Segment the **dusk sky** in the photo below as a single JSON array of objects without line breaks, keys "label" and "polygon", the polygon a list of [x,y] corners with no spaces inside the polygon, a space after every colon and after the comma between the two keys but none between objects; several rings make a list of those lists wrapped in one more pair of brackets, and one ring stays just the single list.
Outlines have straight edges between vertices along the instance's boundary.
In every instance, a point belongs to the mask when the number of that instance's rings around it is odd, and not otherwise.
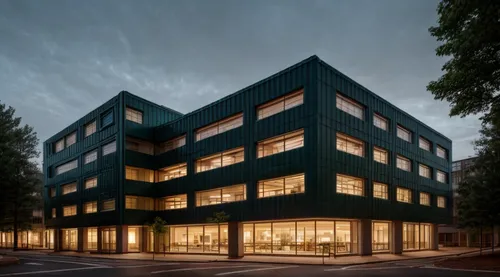
[{"label": "dusk sky", "polygon": [[444,59],[435,56],[436,41],[427,30],[437,22],[437,1],[392,0],[298,1],[122,1],[99,0],[71,1],[40,1],[0,1],[0,101],[16,108],[24,123],[34,126],[42,142],[100,105],[123,90],[184,113],[190,112],[262,79],[310,56],[315,55],[372,91],[453,140],[453,160],[465,158],[474,154],[471,142],[478,137],[479,117],[449,118],[449,103],[436,101],[426,89],[428,82],[439,78]]}]

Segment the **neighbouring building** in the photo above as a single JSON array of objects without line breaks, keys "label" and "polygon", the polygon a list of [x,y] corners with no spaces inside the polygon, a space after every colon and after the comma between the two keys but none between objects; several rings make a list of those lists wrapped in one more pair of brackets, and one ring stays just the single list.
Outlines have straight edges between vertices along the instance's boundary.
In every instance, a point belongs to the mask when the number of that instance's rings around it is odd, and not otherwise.
[{"label": "neighbouring building", "polygon": [[[318,58],[313,56],[263,80],[188,114],[182,114],[124,91],[53,136],[44,143],[45,197],[46,228],[52,231],[56,250],[88,251],[125,253],[132,252],[206,253],[238,256],[255,254],[280,255],[321,255],[324,250],[336,255],[369,255],[375,252],[400,252],[438,248],[437,224],[452,223],[452,194],[450,175],[452,141],[347,77]],[[147,225],[157,215],[168,221],[168,232],[155,240]],[[231,216],[228,221],[219,224],[207,223],[207,218],[220,210]]]},{"label": "neighbouring building", "polygon": [[[486,230],[483,232],[482,239],[480,233],[471,231],[463,230],[457,228],[457,219],[458,215],[457,212],[456,201],[453,201],[453,224],[446,224],[439,226],[438,230],[439,234],[439,244],[446,246],[475,247],[479,247],[482,242],[483,247],[491,246],[492,242],[491,230]],[[453,196],[455,200],[458,196],[457,190],[461,181],[468,176],[472,172],[471,169],[477,157],[470,157],[470,158],[454,161],[452,164],[452,182]],[[494,239],[495,245],[499,243],[498,232],[494,232]]]}]

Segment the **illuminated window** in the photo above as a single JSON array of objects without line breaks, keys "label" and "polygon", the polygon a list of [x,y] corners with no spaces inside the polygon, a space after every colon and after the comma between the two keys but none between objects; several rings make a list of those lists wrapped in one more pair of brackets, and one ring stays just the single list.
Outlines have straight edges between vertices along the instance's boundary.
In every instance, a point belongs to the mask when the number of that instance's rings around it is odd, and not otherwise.
[{"label": "illuminated window", "polygon": [[233,116],[215,123],[209,125],[199,129],[195,131],[196,141],[199,141],[218,134],[234,129],[243,125],[243,113]]},{"label": "illuminated window", "polygon": [[447,159],[447,150],[440,146],[437,146],[436,150],[436,154],[439,158],[440,157],[444,159]]},{"label": "illuminated window", "polygon": [[126,166],[126,178],[127,180],[131,180],[147,182],[153,183],[154,181],[154,171],[149,169],[139,168],[134,167]]},{"label": "illuminated window", "polygon": [[59,140],[55,143],[54,150],[55,153],[62,151],[64,148],[64,139],[61,139]]},{"label": "illuminated window", "polygon": [[205,157],[199,159],[195,161],[196,167],[196,173],[202,172],[218,168],[223,167],[242,162],[244,161],[244,147],[234,149],[230,150]]},{"label": "illuminated window", "polygon": [[264,104],[257,106],[257,116],[258,120],[266,118],[284,111],[303,104],[303,88],[297,91],[278,98]]},{"label": "illuminated window", "polygon": [[420,205],[430,206],[430,195],[429,193],[421,192],[420,193]]},{"label": "illuminated window", "polygon": [[96,213],[97,211],[97,201],[91,201],[93,202],[88,202],[84,203],[84,209],[83,213],[85,214]]},{"label": "illuminated window", "polygon": [[431,151],[431,145],[430,141],[422,137],[419,137],[419,146],[420,148],[425,150],[427,151]]},{"label": "illuminated window", "polygon": [[85,180],[84,187],[85,189],[89,189],[92,188],[97,187],[97,177],[91,177],[93,178],[89,178]]},{"label": "illuminated window", "polygon": [[143,113],[137,110],[127,107],[126,110],[126,120],[127,120],[141,124],[143,123]]},{"label": "illuminated window", "polygon": [[113,141],[109,143],[102,146],[102,154],[103,156],[116,152],[116,141]]},{"label": "illuminated window", "polygon": [[354,195],[360,196],[364,196],[364,180],[361,178],[354,177],[340,174],[336,174],[336,191],[337,193]]},{"label": "illuminated window", "polygon": [[186,135],[184,135],[167,141],[159,145],[158,153],[156,154],[159,154],[170,151],[183,146],[186,144]]},{"label": "illuminated window", "polygon": [[243,185],[236,185],[209,190],[196,192],[196,206],[198,207],[203,206],[220,204],[225,203],[234,202],[246,200],[246,185],[242,184]]},{"label": "illuminated window", "polygon": [[446,198],[442,196],[438,196],[437,199],[437,206],[440,208],[446,208]]},{"label": "illuminated window", "polygon": [[77,137],[76,131],[71,134],[65,137],[66,144],[66,148],[75,143],[76,143]]},{"label": "illuminated window", "polygon": [[182,194],[180,195],[168,196],[161,199],[159,210],[167,210],[182,209],[187,208],[187,194]]},{"label": "illuminated window", "polygon": [[94,133],[96,132],[96,122],[95,120],[85,125],[84,134],[85,137],[89,136]]},{"label": "illuminated window", "polygon": [[126,137],[126,149],[129,150],[146,154],[150,155],[154,155],[154,146],[152,143],[133,138],[129,137]]},{"label": "illuminated window", "polygon": [[63,209],[63,217],[73,216],[77,215],[77,207],[76,205],[73,205],[69,206],[64,206]]},{"label": "illuminated window", "polygon": [[106,200],[102,201],[101,206],[101,211],[103,212],[110,211],[114,211],[115,209],[115,199],[108,199],[110,200]]},{"label": "illuminated window", "polygon": [[446,183],[446,173],[443,172],[439,170],[437,170],[436,173],[437,173],[436,177],[437,181],[438,181],[442,183]]},{"label": "illuminated window", "polygon": [[373,197],[376,198],[384,199],[388,199],[388,185],[386,184],[375,182],[373,184]]},{"label": "illuminated window", "polygon": [[374,161],[385,164],[388,164],[388,154],[387,150],[378,147],[374,147],[373,153],[374,155]]},{"label": "illuminated window", "polygon": [[187,163],[183,163],[181,164],[175,165],[158,170],[158,182],[165,181],[173,179],[182,177],[187,175]]},{"label": "illuminated window", "polygon": [[84,164],[88,164],[89,163],[97,160],[97,150],[95,150],[85,154],[84,157]]},{"label": "illuminated window", "polygon": [[51,197],[55,197],[56,195],[56,188],[55,187],[51,187],[50,190],[50,195]]},{"label": "illuminated window", "polygon": [[412,194],[410,189],[409,189],[398,187],[396,193],[398,202],[411,203],[412,201]]},{"label": "illuminated window", "polygon": [[52,208],[51,211],[52,218],[56,218],[56,208]]},{"label": "illuminated window", "polygon": [[399,125],[397,127],[397,137],[398,137],[406,141],[411,143],[411,137],[412,135],[410,131]]},{"label": "illuminated window", "polygon": [[78,160],[74,160],[56,167],[55,170],[55,174],[56,176],[66,172],[74,169],[77,168],[78,164]]},{"label": "illuminated window", "polygon": [[263,180],[258,182],[258,198],[270,197],[284,195],[304,193],[305,191],[305,176],[302,172],[302,174],[287,176],[273,179]]},{"label": "illuminated window", "polygon": [[98,228],[86,228],[87,230],[87,250],[97,250],[97,246],[98,242],[97,236]]},{"label": "illuminated window", "polygon": [[405,171],[410,171],[411,173],[411,160],[408,159],[402,156],[398,155],[397,156],[397,168],[398,168]]},{"label": "illuminated window", "polygon": [[61,186],[62,195],[64,195],[78,191],[77,190],[77,184],[75,181],[74,183],[66,184]]},{"label": "illuminated window", "polygon": [[421,164],[419,164],[419,175],[423,177],[430,178],[431,178],[431,170],[428,166]]},{"label": "illuminated window", "polygon": [[336,138],[336,144],[337,150],[362,157],[364,157],[364,142],[360,140],[353,137],[351,137],[341,133],[337,133]]},{"label": "illuminated window", "polygon": [[364,107],[358,103],[343,96],[338,93],[336,95],[336,107],[341,110],[362,120],[364,120]]},{"label": "illuminated window", "polygon": [[305,146],[304,145],[304,130],[302,129],[297,131],[291,132],[286,134],[262,141],[257,144],[258,158],[264,157],[291,150]]},{"label": "illuminated window", "polygon": [[388,120],[382,116],[377,114],[374,114],[373,121],[374,126],[376,126],[376,127],[386,131],[388,130]]},{"label": "illuminated window", "polygon": [[154,210],[154,199],[149,197],[134,196],[130,196],[129,195],[125,196],[125,208],[128,209],[152,211]]}]

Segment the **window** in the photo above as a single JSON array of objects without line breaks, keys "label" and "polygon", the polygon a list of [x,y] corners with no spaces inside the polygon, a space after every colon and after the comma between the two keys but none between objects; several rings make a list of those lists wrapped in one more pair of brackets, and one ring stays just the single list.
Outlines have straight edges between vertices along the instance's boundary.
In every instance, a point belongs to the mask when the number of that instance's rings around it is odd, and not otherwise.
[{"label": "window", "polygon": [[397,127],[397,137],[398,137],[406,141],[411,143],[411,137],[412,135],[410,131],[399,125]]},{"label": "window", "polygon": [[112,124],[114,120],[113,115],[113,111],[111,111],[102,116],[101,121],[101,128],[103,128],[107,126]]},{"label": "window", "polygon": [[66,148],[75,143],[76,143],[76,139],[77,139],[76,135],[76,131],[74,132],[69,135],[65,137],[66,147]]},{"label": "window", "polygon": [[445,183],[446,183],[446,173],[442,172],[444,171],[437,170],[436,172],[437,174],[436,178],[438,182]]},{"label": "window", "polygon": [[115,210],[115,199],[108,199],[110,200],[106,200],[102,201],[101,211],[103,212],[107,211],[111,211]]},{"label": "window", "polygon": [[62,151],[64,148],[64,138],[59,140],[55,143],[54,150],[55,153]]},{"label": "window", "polygon": [[304,130],[303,129],[296,131],[262,141],[257,144],[257,157],[260,158],[291,150],[305,146],[304,145]]},{"label": "window", "polygon": [[452,165],[452,170],[453,172],[461,170],[461,162],[453,162]]},{"label": "window", "polygon": [[304,89],[299,90],[273,100],[264,104],[257,106],[257,116],[258,120],[266,118],[284,111],[303,104],[303,97]]},{"label": "window", "polygon": [[71,170],[77,168],[78,164],[78,161],[76,160],[74,160],[56,167],[55,170],[55,174],[56,176]]},{"label": "window", "polygon": [[430,178],[431,178],[431,170],[428,166],[421,164],[419,164],[419,175],[423,177]]},{"label": "window", "polygon": [[103,145],[102,150],[102,154],[103,156],[116,152],[116,141],[113,141],[107,144]]},{"label": "window", "polygon": [[61,186],[62,195],[64,195],[78,191],[77,190],[77,184],[75,181],[74,183],[66,184]]},{"label": "window", "polygon": [[387,150],[378,147],[374,147],[374,161],[385,164],[388,164],[388,154]]},{"label": "window", "polygon": [[50,197],[55,197],[56,195],[56,188],[55,187],[51,187],[50,190]]},{"label": "window", "polygon": [[160,144],[157,155],[158,154],[159,154],[170,151],[183,146],[186,144],[186,135],[184,135],[167,141],[161,144]]},{"label": "window", "polygon": [[337,133],[337,139],[336,144],[337,150],[362,157],[364,157],[364,142],[353,137],[351,137],[341,133]]},{"label": "window", "polygon": [[201,158],[195,161],[196,167],[196,173],[211,170],[218,168],[223,167],[242,162],[244,161],[244,148],[240,147],[232,150],[227,151],[213,155]]},{"label": "window", "polygon": [[141,124],[143,123],[143,113],[140,111],[127,107],[126,110],[126,120],[127,120]]},{"label": "window", "polygon": [[373,184],[373,196],[374,198],[385,199],[387,200],[388,198],[388,185],[386,184],[375,182]]},{"label": "window", "polygon": [[152,143],[128,137],[127,136],[126,141],[126,149],[129,150],[146,154],[150,155],[154,155],[154,146]]},{"label": "window", "polygon": [[73,216],[77,215],[77,207],[76,205],[73,205],[69,206],[64,206],[63,209],[63,217]]},{"label": "window", "polygon": [[412,201],[412,199],[411,190],[409,189],[398,187],[396,192],[397,196],[397,200],[398,202],[411,203]]},{"label": "window", "polygon": [[437,207],[442,208],[446,208],[446,198],[442,196],[438,196],[437,199]]},{"label": "window", "polygon": [[187,175],[187,163],[183,163],[181,164],[175,165],[158,170],[158,177],[157,181],[160,182],[182,177]]},{"label": "window", "polygon": [[336,95],[336,107],[341,110],[362,120],[364,120],[364,107],[358,103],[343,96],[338,93]]},{"label": "window", "polygon": [[153,211],[154,209],[154,200],[153,198],[137,196],[127,196],[129,195],[125,196],[125,208],[128,209],[144,210],[149,211]]},{"label": "window", "polygon": [[437,156],[443,158],[443,159],[447,159],[447,153],[446,149],[445,149],[442,147],[438,145],[436,149],[436,152]]},{"label": "window", "polygon": [[52,218],[56,218],[56,208],[52,208],[51,210],[51,214]]},{"label": "window", "polygon": [[127,180],[131,180],[147,182],[153,183],[154,181],[154,171],[149,169],[138,168],[134,167],[126,166],[126,178]]},{"label": "window", "polygon": [[97,187],[97,177],[91,177],[93,178],[89,178],[85,180],[84,184],[84,188],[87,189],[88,189],[92,188]]},{"label": "window", "polygon": [[204,206],[220,204],[225,203],[234,202],[246,200],[246,185],[242,184],[243,185],[236,185],[209,190],[196,192],[196,207]]},{"label": "window", "polygon": [[373,118],[373,122],[374,126],[383,130],[387,131],[388,129],[388,120],[382,116],[377,114],[374,114]]},{"label": "window", "polygon": [[263,180],[258,182],[258,198],[270,197],[284,195],[303,193],[305,192],[305,176],[302,172],[302,174],[287,176],[273,179]]},{"label": "window", "polygon": [[425,192],[420,192],[420,205],[430,206],[430,194]]},{"label": "window", "polygon": [[89,152],[84,155],[84,164],[87,164],[96,160],[97,160],[97,150],[96,150]]},{"label": "window", "polygon": [[397,156],[397,168],[401,169],[402,170],[411,172],[411,160],[408,159],[402,156],[398,155]]},{"label": "window", "polygon": [[337,193],[354,195],[360,196],[364,196],[364,181],[362,178],[358,178],[350,176],[340,174],[336,174],[336,191]]},{"label": "window", "polygon": [[85,125],[84,135],[85,137],[89,136],[94,133],[96,132],[96,122],[95,120]]},{"label": "window", "polygon": [[199,141],[216,135],[234,129],[243,125],[243,113],[239,113],[239,114],[209,125],[205,127],[199,129],[195,131],[196,141]]},{"label": "window", "polygon": [[419,137],[419,146],[420,148],[425,150],[427,151],[431,151],[431,145],[430,141],[422,137]]},{"label": "window", "polygon": [[96,213],[97,211],[97,201],[91,201],[93,202],[88,202],[84,203],[84,209],[83,213],[85,214]]},{"label": "window", "polygon": [[161,199],[162,201],[160,205],[159,210],[170,210],[187,208],[187,194],[182,194],[180,195],[168,196]]}]

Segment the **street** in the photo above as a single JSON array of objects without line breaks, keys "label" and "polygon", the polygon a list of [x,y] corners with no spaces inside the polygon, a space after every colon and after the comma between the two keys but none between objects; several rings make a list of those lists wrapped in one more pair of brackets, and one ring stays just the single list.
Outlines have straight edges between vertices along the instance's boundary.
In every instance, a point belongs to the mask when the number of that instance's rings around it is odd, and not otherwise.
[{"label": "street", "polygon": [[2,267],[0,269],[0,276],[28,276],[32,275],[47,276],[69,276],[73,277],[88,276],[98,277],[121,276],[152,276],[156,277],[169,276],[189,277],[194,276],[319,276],[439,276],[498,276],[498,273],[485,273],[466,271],[447,270],[432,268],[432,264],[439,258],[390,262],[374,264],[347,266],[327,266],[305,265],[274,264],[231,262],[178,263],[109,259],[86,258],[49,255],[20,255],[20,264]]}]

